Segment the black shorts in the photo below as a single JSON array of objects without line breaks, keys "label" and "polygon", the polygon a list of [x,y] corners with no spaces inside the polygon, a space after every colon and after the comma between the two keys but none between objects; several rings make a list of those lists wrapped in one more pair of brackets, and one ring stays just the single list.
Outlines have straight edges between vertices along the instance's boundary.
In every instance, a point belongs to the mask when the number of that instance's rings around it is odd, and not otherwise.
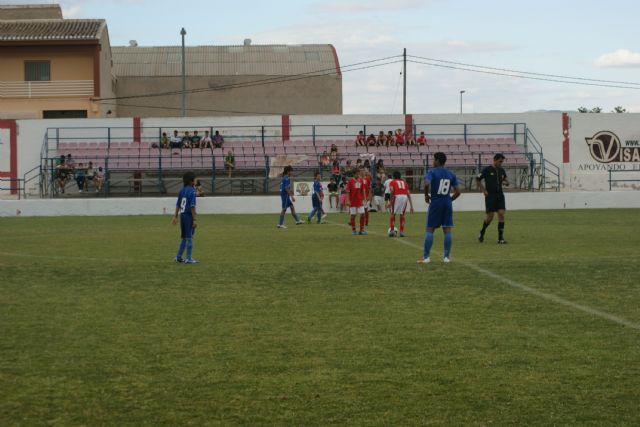
[{"label": "black shorts", "polygon": [[485,205],[487,213],[492,212],[496,212],[499,210],[505,210],[505,198],[503,193],[497,193],[491,194],[485,197]]},{"label": "black shorts", "polygon": [[389,193],[385,193],[384,198],[385,201],[390,201],[391,199],[391,194]]}]

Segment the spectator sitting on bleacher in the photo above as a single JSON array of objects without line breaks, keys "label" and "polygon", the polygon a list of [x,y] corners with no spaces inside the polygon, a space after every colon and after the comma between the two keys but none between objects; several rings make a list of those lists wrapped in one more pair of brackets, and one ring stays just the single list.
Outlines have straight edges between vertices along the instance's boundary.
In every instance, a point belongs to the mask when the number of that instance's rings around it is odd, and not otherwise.
[{"label": "spectator sitting on bleacher", "polygon": [[[88,187],[89,181],[94,182],[95,173],[95,169],[93,167],[93,163],[90,161],[87,168],[86,173],[86,180],[84,188],[86,190],[88,190]],[[95,182],[94,185],[95,187]]]},{"label": "spectator sitting on bleacher", "polygon": [[341,169],[338,160],[334,160],[332,164],[331,172],[332,176],[331,179],[335,180],[336,183],[339,183],[341,179]]},{"label": "spectator sitting on bleacher", "polygon": [[405,136],[401,129],[397,129],[396,131],[395,138],[395,144],[398,146],[403,146],[405,141]]},{"label": "spectator sitting on bleacher", "polygon": [[357,136],[355,142],[356,146],[365,146],[365,136],[363,131],[360,131]]},{"label": "spectator sitting on bleacher", "polygon": [[417,140],[417,144],[420,145],[426,145],[427,141],[427,139],[423,130],[418,137]]},{"label": "spectator sitting on bleacher", "polygon": [[376,144],[376,138],[374,134],[373,133],[369,135],[366,140],[366,145],[371,146],[375,146]]},{"label": "spectator sitting on bleacher", "polygon": [[351,160],[347,160],[345,167],[341,174],[342,178],[341,178],[343,183],[346,183],[353,175],[354,168],[353,168]]},{"label": "spectator sitting on bleacher", "polygon": [[222,147],[224,143],[224,138],[218,133],[220,132],[216,130],[213,139],[213,144],[214,148],[222,148]]},{"label": "spectator sitting on bleacher", "polygon": [[224,159],[224,164],[225,168],[228,172],[228,177],[231,178],[232,171],[235,167],[235,158],[233,152],[230,150],[227,155]]},{"label": "spectator sitting on bleacher", "polygon": [[330,161],[328,153],[325,151],[324,150],[322,154],[320,157],[319,162],[321,173],[330,165]]},{"label": "spectator sitting on bleacher", "polygon": [[66,160],[64,155],[62,155],[59,163],[56,167],[56,177],[61,193],[65,193],[66,182],[71,171],[66,164]]},{"label": "spectator sitting on bleacher", "polygon": [[380,131],[376,140],[376,145],[379,146],[383,146],[388,145],[386,136],[383,131]]},{"label": "spectator sitting on bleacher", "polygon": [[376,170],[377,178],[381,180],[383,180],[386,178],[386,174],[384,164],[382,159],[379,159],[377,163],[376,164]]},{"label": "spectator sitting on bleacher", "polygon": [[387,145],[390,146],[395,146],[396,144],[395,137],[394,139],[393,131],[388,131],[387,138]]},{"label": "spectator sitting on bleacher", "polygon": [[198,130],[194,130],[193,135],[191,138],[191,148],[200,148],[201,138],[198,134]]},{"label": "spectator sitting on bleacher", "polygon": [[205,130],[205,133],[203,138],[201,139],[200,144],[200,148],[212,148],[213,146],[213,142],[209,134],[209,130]]},{"label": "spectator sitting on bleacher", "polygon": [[189,131],[185,131],[181,141],[181,147],[184,148],[191,148],[191,137],[189,133]]},{"label": "spectator sitting on bleacher", "polygon": [[82,193],[85,185],[86,179],[86,168],[85,170],[84,165],[81,161],[81,163],[79,163],[78,167],[75,171],[75,178],[79,191],[79,193]]},{"label": "spectator sitting on bleacher", "polygon": [[411,130],[409,130],[406,134],[405,138],[406,142],[406,145],[415,145],[416,143]]},{"label": "spectator sitting on bleacher", "polygon": [[66,160],[66,164],[67,168],[72,170],[75,169],[76,163],[75,165],[75,161],[72,157],[72,154],[68,154]]},{"label": "spectator sitting on bleacher", "polygon": [[102,187],[105,179],[105,174],[103,168],[100,166],[96,172],[94,178],[94,184],[96,188],[96,192],[102,191]]},{"label": "spectator sitting on bleacher", "polygon": [[165,131],[164,133],[163,131],[160,143],[160,147],[163,148],[169,148],[170,144],[170,141]]},{"label": "spectator sitting on bleacher", "polygon": [[173,135],[170,139],[170,148],[181,148],[182,144],[182,138],[180,138],[178,134],[178,130],[174,130],[174,134]]}]

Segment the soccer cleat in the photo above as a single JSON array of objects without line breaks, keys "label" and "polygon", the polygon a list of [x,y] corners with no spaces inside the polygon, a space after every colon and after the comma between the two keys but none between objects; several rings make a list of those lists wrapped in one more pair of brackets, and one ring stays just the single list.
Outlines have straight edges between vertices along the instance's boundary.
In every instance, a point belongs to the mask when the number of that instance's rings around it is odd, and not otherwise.
[{"label": "soccer cleat", "polygon": [[283,224],[279,224],[278,223],[277,228],[283,229],[286,229],[287,227]]},{"label": "soccer cleat", "polygon": [[484,237],[481,233],[478,237],[478,241],[481,243],[485,242],[484,241]]},{"label": "soccer cleat", "polygon": [[352,235],[358,235],[358,232],[356,230],[352,230]]},{"label": "soccer cleat", "polygon": [[361,230],[359,233],[359,235],[368,235],[367,231]]},{"label": "soccer cleat", "polygon": [[174,262],[179,263],[183,263],[184,261],[184,259],[176,257],[175,259],[174,257]]},{"label": "soccer cleat", "polygon": [[431,262],[429,257],[425,258],[424,258],[417,261],[418,264],[427,264]]},{"label": "soccer cleat", "polygon": [[450,263],[451,261],[448,257],[444,257],[443,260],[444,263]]},{"label": "soccer cleat", "polygon": [[185,264],[195,264],[200,263],[196,260],[192,259],[189,259],[184,261]]},{"label": "soccer cleat", "polygon": [[506,243],[508,242],[503,239],[499,239],[497,243],[500,244],[508,244]]},{"label": "soccer cleat", "polygon": [[400,232],[399,235],[399,237],[405,237],[405,236],[404,232]]},{"label": "soccer cleat", "polygon": [[295,222],[295,225],[299,225],[304,224],[302,223],[304,222],[299,220]]},{"label": "soccer cleat", "polygon": [[327,214],[326,213],[322,215],[321,218],[322,219],[326,219],[327,218]]}]

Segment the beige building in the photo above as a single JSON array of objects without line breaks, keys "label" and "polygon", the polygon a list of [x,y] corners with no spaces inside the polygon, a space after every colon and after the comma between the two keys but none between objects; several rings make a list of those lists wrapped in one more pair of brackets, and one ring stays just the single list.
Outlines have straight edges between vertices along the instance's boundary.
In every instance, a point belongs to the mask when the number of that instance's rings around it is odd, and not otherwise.
[{"label": "beige building", "polygon": [[[186,47],[186,116],[196,116],[278,114],[342,114],[342,78],[337,55],[333,45],[251,45],[248,41],[244,46],[206,46]],[[114,72],[117,77],[116,89],[118,113],[120,117],[136,116],[143,117],[181,117],[182,56],[180,47],[112,47]]]},{"label": "beige building", "polygon": [[99,97],[114,97],[115,80],[112,74],[110,45],[106,22],[101,19],[63,19],[59,5],[34,5],[30,6],[0,6],[0,95],[0,118],[45,118],[116,117],[115,106],[100,104]]}]

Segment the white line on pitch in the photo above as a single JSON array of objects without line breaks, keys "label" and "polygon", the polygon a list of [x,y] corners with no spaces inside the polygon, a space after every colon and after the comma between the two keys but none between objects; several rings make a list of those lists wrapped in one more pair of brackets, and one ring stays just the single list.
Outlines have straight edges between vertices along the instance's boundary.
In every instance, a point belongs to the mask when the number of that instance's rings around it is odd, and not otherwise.
[{"label": "white line on pitch", "polygon": [[[469,262],[456,258],[455,263],[460,264],[472,270],[515,288],[536,296],[570,308],[590,314],[633,329],[640,330],[640,324],[628,320],[590,307],[585,305],[579,304],[553,294],[541,291],[500,275]],[[422,251],[424,247],[400,238],[395,238],[394,241]],[[334,223],[330,224],[348,228],[346,225]],[[381,236],[379,233],[371,232],[367,233]]]}]

